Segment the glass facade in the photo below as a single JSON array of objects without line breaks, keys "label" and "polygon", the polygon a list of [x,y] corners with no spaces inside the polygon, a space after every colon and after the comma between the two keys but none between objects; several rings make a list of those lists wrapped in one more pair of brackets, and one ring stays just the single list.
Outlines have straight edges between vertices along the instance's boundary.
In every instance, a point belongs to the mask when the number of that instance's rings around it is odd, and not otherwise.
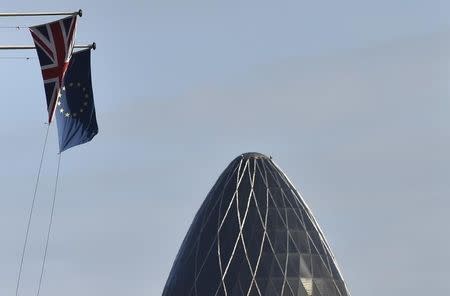
[{"label": "glass facade", "polygon": [[270,158],[258,153],[246,153],[234,159],[221,175],[209,193],[195,217],[176,258],[163,292],[164,296],[266,295],[319,296],[345,296],[349,295],[332,253],[320,229],[307,205],[288,179]]}]

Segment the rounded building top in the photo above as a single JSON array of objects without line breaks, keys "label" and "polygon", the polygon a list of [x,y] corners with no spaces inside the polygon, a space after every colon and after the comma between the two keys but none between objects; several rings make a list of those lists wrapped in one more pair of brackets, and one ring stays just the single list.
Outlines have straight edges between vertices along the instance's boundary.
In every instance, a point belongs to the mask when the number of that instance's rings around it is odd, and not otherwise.
[{"label": "rounded building top", "polygon": [[252,295],[279,296],[348,296],[349,294],[329,246],[315,219],[304,201],[285,175],[268,156],[253,151],[239,155],[229,164],[212,188],[196,215],[181,246],[166,283],[162,296],[184,296],[225,295],[231,296]]},{"label": "rounded building top", "polygon": [[261,153],[255,152],[246,152],[248,153],[244,153],[239,156],[240,157],[244,159],[269,159],[271,158]]}]

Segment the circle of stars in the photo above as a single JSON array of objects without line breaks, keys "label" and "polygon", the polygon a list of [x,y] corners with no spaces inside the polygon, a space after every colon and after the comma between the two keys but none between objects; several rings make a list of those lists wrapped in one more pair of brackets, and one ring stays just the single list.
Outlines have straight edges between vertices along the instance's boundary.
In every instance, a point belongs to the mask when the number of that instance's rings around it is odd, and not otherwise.
[{"label": "circle of stars", "polygon": [[[89,94],[87,91],[86,87],[83,87],[82,86],[80,82],[75,83],[71,82],[68,85],[69,88],[76,87],[82,87],[82,94],[82,99],[84,100],[83,104],[79,110],[79,113],[82,113],[86,110],[83,109],[88,106],[88,102],[87,99],[89,98]],[[78,113],[76,112],[68,113],[61,105],[61,99],[62,95],[61,90],[58,92],[57,101],[57,105],[59,108],[59,112],[63,114],[64,116],[68,118],[73,117],[77,117]],[[62,86],[62,91],[66,91],[66,86]]]}]

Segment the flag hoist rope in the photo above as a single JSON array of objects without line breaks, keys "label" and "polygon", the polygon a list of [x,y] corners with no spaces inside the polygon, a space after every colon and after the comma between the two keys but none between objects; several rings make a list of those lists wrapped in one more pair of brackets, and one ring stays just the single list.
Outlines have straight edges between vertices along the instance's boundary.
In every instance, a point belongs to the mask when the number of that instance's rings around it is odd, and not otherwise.
[{"label": "flag hoist rope", "polygon": [[[22,250],[17,280],[16,287],[16,291],[15,295],[18,296],[19,292],[20,282],[23,268],[23,264],[29,236],[31,223],[36,200],[37,193],[41,172],[43,161],[45,154],[47,143],[50,126],[48,123],[47,126],[44,143],[42,150],[34,191],[33,195],[32,202],[29,213],[27,226],[26,231],[25,238]],[[42,284],[43,276],[44,274],[49,242],[53,220],[56,199],[58,186],[60,168],[61,158],[61,152],[58,155],[58,162],[53,194],[52,203],[45,245],[40,274],[38,287],[36,296],[39,296]]]},{"label": "flag hoist rope", "polygon": [[0,26],[0,29],[14,29],[18,30],[22,29],[26,29],[29,27],[21,25],[16,25],[18,26]]},{"label": "flag hoist rope", "polygon": [[4,57],[0,57],[0,60],[32,60],[37,59],[37,57],[33,57],[21,56],[22,57],[16,56],[17,57],[13,56],[8,56]]},{"label": "flag hoist rope", "polygon": [[28,241],[30,228],[36,199],[37,191],[39,183],[42,166],[45,153],[47,144],[48,137],[50,126],[50,124],[47,124],[47,126],[44,143],[42,150],[38,171],[35,184],[33,196],[29,214],[25,237],[24,243],[23,245],[19,269],[16,286],[16,291],[15,295],[18,296],[18,294],[23,265],[25,253]]},{"label": "flag hoist rope", "polygon": [[36,295],[39,296],[44,272],[47,254],[49,241],[51,230],[53,220],[55,204],[57,193],[58,184],[60,168],[61,157],[62,153],[58,153],[58,161],[57,170],[54,188],[52,204],[50,217],[47,234],[44,252],[43,259],[41,267],[41,271],[39,281],[37,293]]}]

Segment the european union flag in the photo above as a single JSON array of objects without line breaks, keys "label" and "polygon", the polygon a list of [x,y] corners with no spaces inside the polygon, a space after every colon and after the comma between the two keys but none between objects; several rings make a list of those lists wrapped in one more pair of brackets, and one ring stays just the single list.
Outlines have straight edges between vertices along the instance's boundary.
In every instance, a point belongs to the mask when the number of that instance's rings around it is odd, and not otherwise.
[{"label": "european union flag", "polygon": [[90,49],[73,53],[71,60],[64,78],[64,83],[59,96],[55,110],[58,128],[60,152],[72,147],[78,145],[88,142],[98,133],[98,128],[95,111],[92,88],[90,58]]}]

